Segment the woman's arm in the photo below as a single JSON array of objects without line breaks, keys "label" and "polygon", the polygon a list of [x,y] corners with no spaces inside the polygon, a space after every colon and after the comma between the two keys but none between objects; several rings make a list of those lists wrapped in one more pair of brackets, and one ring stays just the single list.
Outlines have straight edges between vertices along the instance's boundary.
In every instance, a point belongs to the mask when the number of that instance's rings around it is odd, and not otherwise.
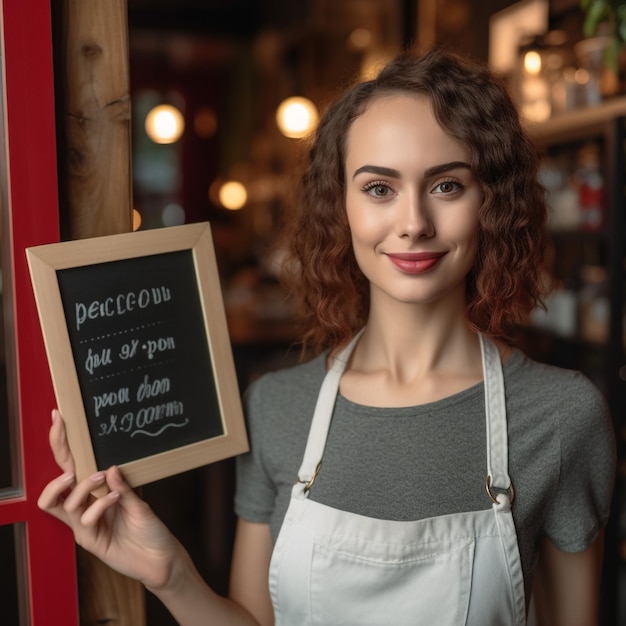
[{"label": "woman's arm", "polygon": [[[55,412],[50,433],[51,446],[56,460],[64,474],[50,482],[43,490],[38,502],[41,508],[59,519],[71,528],[77,543],[114,569],[141,582],[164,603],[181,626],[192,626],[210,624],[227,624],[231,626],[253,626],[259,623],[247,610],[234,601],[220,596],[212,591],[201,578],[187,552],[145,502],[139,498],[125,481],[115,466],[76,483],[74,475],[74,463],[66,440],[64,427],[60,416]],[[264,575],[267,581],[267,568],[261,573],[254,571],[258,564],[253,558],[244,569],[253,581]],[[106,483],[110,490],[109,494],[95,499],[90,492]]]},{"label": "woman's arm", "polygon": [[240,519],[237,524],[231,570],[229,597],[240,605],[246,608],[255,618],[261,626],[272,626],[274,622],[273,609],[269,592],[269,586],[268,575],[273,545],[268,524],[255,523]]},{"label": "woman's arm", "polygon": [[155,593],[169,609],[180,624],[205,624],[209,623],[235,625],[257,624],[261,626],[274,626],[274,615],[269,593],[268,578],[269,566],[272,550],[272,542],[268,525],[250,522],[239,519],[237,526],[231,572],[229,599],[221,598],[209,589],[190,562],[186,565],[182,564],[183,575],[179,578],[181,588]]},{"label": "woman's arm", "polygon": [[589,548],[580,552],[570,553],[559,550],[550,540],[544,539],[540,549],[539,560],[533,579],[533,592],[535,600],[538,626],[593,626],[599,624],[599,594],[601,570],[603,555],[603,534],[602,532]]}]

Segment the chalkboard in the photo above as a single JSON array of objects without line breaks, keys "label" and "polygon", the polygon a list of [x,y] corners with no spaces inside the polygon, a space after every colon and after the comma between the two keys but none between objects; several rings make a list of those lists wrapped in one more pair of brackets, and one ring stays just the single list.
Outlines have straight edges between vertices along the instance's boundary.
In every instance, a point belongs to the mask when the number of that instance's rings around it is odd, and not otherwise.
[{"label": "chalkboard", "polygon": [[64,419],[79,478],[116,464],[134,486],[246,451],[247,442],[209,226],[207,223],[40,246],[26,249],[57,401]]}]

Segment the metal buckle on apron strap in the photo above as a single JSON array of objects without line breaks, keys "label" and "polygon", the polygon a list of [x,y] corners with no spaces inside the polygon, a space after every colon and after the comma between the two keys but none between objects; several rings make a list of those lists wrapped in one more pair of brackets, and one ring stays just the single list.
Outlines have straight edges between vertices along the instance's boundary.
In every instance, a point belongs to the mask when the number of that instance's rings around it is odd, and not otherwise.
[{"label": "metal buckle on apron strap", "polygon": [[[307,482],[306,483],[304,489],[304,493],[307,493],[311,488],[314,482],[316,477],[320,470],[322,464],[321,460],[317,465],[312,475],[311,479]],[[298,480],[299,483],[304,483],[306,482],[302,480]]]},{"label": "metal buckle on apron strap", "polygon": [[[487,475],[485,488],[488,495],[492,502],[496,504],[500,504],[494,495],[491,489],[491,476]],[[511,505],[515,498],[515,492],[512,482],[508,489],[509,501]]]}]

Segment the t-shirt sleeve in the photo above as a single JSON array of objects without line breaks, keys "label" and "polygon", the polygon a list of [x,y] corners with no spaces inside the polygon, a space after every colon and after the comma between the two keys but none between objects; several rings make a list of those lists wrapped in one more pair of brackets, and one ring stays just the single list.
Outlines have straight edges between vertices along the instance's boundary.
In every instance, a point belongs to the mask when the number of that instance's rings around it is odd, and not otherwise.
[{"label": "t-shirt sleeve", "polygon": [[614,484],[616,457],[614,430],[611,417],[603,395],[583,374],[575,374],[574,384],[569,391],[576,390],[575,394],[555,389],[556,394],[563,394],[563,408],[558,421],[560,449],[560,460],[558,485],[546,514],[544,529],[547,535],[559,550],[570,552],[585,550],[592,543],[608,520]]},{"label": "t-shirt sleeve", "polygon": [[263,436],[263,414],[261,398],[261,388],[263,379],[259,379],[246,390],[243,397],[243,405],[247,428],[250,447],[250,451],[236,458],[236,488],[234,506],[236,515],[248,521],[262,523],[268,523],[273,510],[276,496],[276,487],[270,478],[263,460],[264,453]]}]

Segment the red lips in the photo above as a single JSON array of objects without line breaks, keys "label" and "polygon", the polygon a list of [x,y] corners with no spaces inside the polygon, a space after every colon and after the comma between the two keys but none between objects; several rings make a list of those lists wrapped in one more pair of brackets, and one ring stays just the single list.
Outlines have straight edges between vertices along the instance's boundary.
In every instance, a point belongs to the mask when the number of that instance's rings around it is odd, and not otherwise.
[{"label": "red lips", "polygon": [[437,265],[440,260],[445,256],[445,252],[424,252],[420,253],[388,253],[387,256],[397,269],[405,273],[417,275],[427,272]]}]

